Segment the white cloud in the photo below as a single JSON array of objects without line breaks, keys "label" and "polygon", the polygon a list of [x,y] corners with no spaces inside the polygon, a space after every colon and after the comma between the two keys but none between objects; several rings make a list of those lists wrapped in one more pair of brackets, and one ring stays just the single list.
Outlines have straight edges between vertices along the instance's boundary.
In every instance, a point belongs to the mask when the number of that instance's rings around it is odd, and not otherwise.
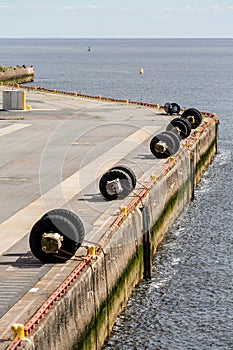
[{"label": "white cloud", "polygon": [[86,5],[84,6],[83,7],[95,9],[98,7],[94,5]]},{"label": "white cloud", "polygon": [[181,8],[181,11],[190,12],[188,13],[201,12],[205,12],[209,10],[205,7],[196,7],[186,6],[183,8]]},{"label": "white cloud", "polygon": [[[218,12],[224,10],[224,8],[218,5],[214,5],[210,7],[192,6],[186,5],[188,6],[180,7],[181,6],[173,7],[162,7],[161,10],[164,11],[168,12],[187,13],[206,13],[211,11],[212,12]],[[233,4],[232,6],[228,6],[227,10],[233,10]]]},{"label": "white cloud", "polygon": [[74,6],[68,5],[63,6],[63,9],[67,11],[76,11],[82,9],[96,9],[97,7],[97,6],[89,4],[85,4],[87,5],[78,5]]},{"label": "white cloud", "polygon": [[73,6],[72,6],[67,5],[63,6],[63,9],[67,11],[73,11],[77,9],[77,8]]},{"label": "white cloud", "polygon": [[217,12],[221,10],[221,7],[217,5],[213,5],[215,6],[210,7],[211,10],[215,12]]},{"label": "white cloud", "polygon": [[191,12],[192,12],[193,9],[191,8],[193,7],[187,6],[185,8],[186,11]]},{"label": "white cloud", "polygon": [[166,7],[161,9],[164,11],[166,11],[171,12],[175,10],[173,7]]}]

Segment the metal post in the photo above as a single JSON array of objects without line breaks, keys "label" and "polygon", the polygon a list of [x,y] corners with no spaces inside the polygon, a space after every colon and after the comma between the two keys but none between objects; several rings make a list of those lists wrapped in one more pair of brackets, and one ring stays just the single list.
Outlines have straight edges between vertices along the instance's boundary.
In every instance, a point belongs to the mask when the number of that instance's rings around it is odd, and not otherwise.
[{"label": "metal post", "polygon": [[218,135],[219,133],[218,122],[216,122],[216,155],[218,152]]},{"label": "metal post", "polygon": [[194,199],[195,186],[194,183],[194,152],[191,152],[190,155],[190,175],[191,191],[191,201],[195,200]]},{"label": "metal post", "polygon": [[142,220],[143,226],[142,230],[143,234],[143,249],[144,269],[144,279],[150,279],[151,277],[151,270],[152,266],[151,255],[151,243],[150,224],[150,220],[148,208],[146,205],[145,207],[141,208],[142,214]]}]

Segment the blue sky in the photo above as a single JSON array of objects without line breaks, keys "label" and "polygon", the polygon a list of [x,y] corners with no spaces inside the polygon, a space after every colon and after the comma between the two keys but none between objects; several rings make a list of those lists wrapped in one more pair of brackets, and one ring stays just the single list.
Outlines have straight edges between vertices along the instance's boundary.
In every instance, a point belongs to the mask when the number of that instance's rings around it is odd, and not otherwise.
[{"label": "blue sky", "polygon": [[112,38],[121,37],[150,37],[154,38],[167,37],[233,37],[233,0],[164,0],[160,1],[156,0],[117,0],[117,1],[105,0],[0,0],[0,7],[1,18],[0,23],[0,37],[24,37],[28,38],[43,37],[69,37],[73,38],[108,37]]}]

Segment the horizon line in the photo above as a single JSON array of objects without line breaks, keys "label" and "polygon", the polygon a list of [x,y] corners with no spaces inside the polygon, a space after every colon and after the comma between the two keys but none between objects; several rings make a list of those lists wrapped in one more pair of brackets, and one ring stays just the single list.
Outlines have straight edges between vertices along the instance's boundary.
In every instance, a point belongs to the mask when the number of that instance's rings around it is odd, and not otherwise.
[{"label": "horizon line", "polygon": [[119,37],[109,37],[105,36],[89,37],[67,37],[69,36],[63,37],[59,37],[47,36],[49,37],[41,36],[29,37],[23,36],[17,37],[10,36],[12,37],[0,37],[0,39],[114,39],[119,39],[123,40],[124,39],[196,39],[200,40],[211,39],[233,39],[233,37],[222,36],[208,37],[172,37],[166,36],[162,37],[145,37],[147,36],[139,37]]}]

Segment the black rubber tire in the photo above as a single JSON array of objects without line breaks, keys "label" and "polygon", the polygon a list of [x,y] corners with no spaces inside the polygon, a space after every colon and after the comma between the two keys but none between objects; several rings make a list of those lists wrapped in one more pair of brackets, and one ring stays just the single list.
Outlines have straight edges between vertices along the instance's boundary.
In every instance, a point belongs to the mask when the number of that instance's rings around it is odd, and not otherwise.
[{"label": "black rubber tire", "polygon": [[171,152],[172,150],[172,155],[179,151],[180,147],[180,138],[177,134],[170,131],[165,131],[161,134],[167,135],[170,139],[171,137],[173,145]]},{"label": "black rubber tire", "polygon": [[179,105],[176,103],[170,103],[169,107],[168,108],[168,112],[166,112],[170,115],[176,114],[177,115],[179,114],[181,109]]},{"label": "black rubber tire", "polygon": [[189,115],[190,116],[194,117],[195,122],[194,123],[190,123],[193,130],[194,129],[196,128],[201,124],[202,120],[202,116],[201,114],[197,109],[193,108],[188,108],[190,109],[186,109],[181,116],[183,118],[188,119]]},{"label": "black rubber tire", "polygon": [[81,245],[84,239],[85,233],[84,225],[83,224],[79,217],[74,213],[66,209],[58,208],[59,209],[55,209],[51,210],[45,214],[44,215],[42,218],[48,216],[48,217],[56,215],[61,216],[69,220],[76,228],[78,232],[79,236],[79,241],[80,245]]},{"label": "black rubber tire", "polygon": [[171,103],[172,102],[166,102],[164,105],[164,109],[167,114],[169,114],[169,107]]},{"label": "black rubber tire", "polygon": [[182,139],[186,138],[190,135],[191,131],[191,125],[187,119],[179,117],[175,118],[174,118],[167,126],[166,130],[174,132],[174,128],[178,128],[180,132],[179,131],[178,135],[179,137],[179,134]]},{"label": "black rubber tire", "polygon": [[135,187],[137,182],[135,173],[128,167],[124,165],[118,165],[113,167],[109,170],[120,170],[124,172],[130,176],[132,183],[134,189]]},{"label": "black rubber tire", "polygon": [[[52,216],[45,216],[34,224],[30,233],[29,242],[30,248],[34,256],[44,263],[62,263],[68,260],[73,256],[80,245],[78,232],[76,228],[71,221],[61,216],[56,215]],[[55,254],[48,254],[43,251],[41,245],[41,241],[43,233],[49,233],[56,232],[62,235],[64,238],[61,249]]]},{"label": "black rubber tire", "polygon": [[[180,141],[178,135],[175,134],[175,133],[168,131],[161,133],[153,137],[150,143],[150,149],[153,155],[158,158],[167,158],[170,156],[175,154],[179,150],[180,146]],[[165,142],[167,146],[167,150],[163,153],[156,152],[155,147],[155,145],[160,141]]]},{"label": "black rubber tire", "polygon": [[[127,173],[120,170],[116,170],[112,169],[114,170],[110,170],[104,174],[103,175],[100,179],[99,184],[99,188],[101,193],[105,199],[109,200],[122,199],[126,197],[133,189],[134,188],[130,177]],[[106,188],[107,181],[111,181],[117,179],[117,177],[120,181],[121,185],[123,189],[123,191],[118,194],[109,194]]]}]

